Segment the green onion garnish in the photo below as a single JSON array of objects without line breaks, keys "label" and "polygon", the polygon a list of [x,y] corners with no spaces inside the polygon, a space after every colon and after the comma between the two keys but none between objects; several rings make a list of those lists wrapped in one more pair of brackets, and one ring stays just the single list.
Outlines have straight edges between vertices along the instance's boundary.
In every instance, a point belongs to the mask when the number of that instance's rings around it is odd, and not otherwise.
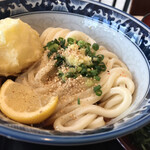
[{"label": "green onion garnish", "polygon": [[58,77],[63,78],[61,77],[65,74],[61,71],[58,72]]},{"label": "green onion garnish", "polygon": [[61,37],[58,38],[58,39],[60,43],[59,43],[62,48],[65,48],[65,39]]},{"label": "green onion garnish", "polygon": [[77,72],[81,72],[82,68],[83,67],[77,67],[77,70],[76,68]]},{"label": "green onion garnish", "polygon": [[73,79],[77,78],[77,74],[74,72],[67,72],[66,75],[67,78],[75,78]]},{"label": "green onion garnish", "polygon": [[93,89],[97,96],[101,96],[102,95],[101,86],[99,84],[97,87],[96,85]]},{"label": "green onion garnish", "polygon": [[75,40],[72,38],[68,38],[67,41],[67,43],[71,45],[75,43]]},{"label": "green onion garnish", "polygon": [[94,78],[95,80],[100,81],[100,77],[98,76],[94,76]]},{"label": "green onion garnish", "polygon": [[[99,75],[101,72],[106,70],[106,66],[103,61],[104,57],[102,54],[96,55],[96,51],[99,49],[99,45],[96,43],[94,43],[91,47],[91,44],[82,40],[77,40],[73,38],[71,38],[69,37],[66,41],[64,38],[60,37],[59,38],[51,41],[47,43],[47,44],[44,48],[45,50],[49,50],[48,54],[46,55],[49,57],[55,53],[54,58],[55,61],[56,59],[55,67],[59,67],[58,70],[61,69],[61,66],[64,65],[64,67],[68,67],[67,70],[67,72],[63,73],[62,71],[58,71],[58,77],[61,78],[64,83],[67,79],[68,78],[76,78],[80,75],[82,75],[84,77],[91,78],[90,80],[96,81],[100,81],[100,79]],[[91,60],[90,65],[85,64],[83,63],[78,66],[69,66],[66,62],[66,58],[59,52],[62,50],[66,50],[67,47],[73,44],[77,44],[79,47],[79,51],[82,47],[84,50],[84,55],[87,56],[91,57]],[[97,96],[101,96],[102,94],[101,87],[99,84],[97,87],[96,85],[93,89]],[[81,99],[77,100],[80,101],[80,100]]]},{"label": "green onion garnish", "polygon": [[92,46],[92,47],[96,52],[99,48],[99,45],[96,43],[95,42]]},{"label": "green onion garnish", "polygon": [[58,54],[53,58],[56,60],[57,60],[55,64],[56,67],[58,67],[62,65],[63,63],[64,61],[65,63],[65,57],[59,54]]},{"label": "green onion garnish", "polygon": [[80,105],[80,98],[78,98],[77,101],[78,105]]},{"label": "green onion garnish", "polygon": [[86,46],[86,45],[85,41],[81,40],[80,39],[77,43],[77,44],[79,47],[80,48],[85,48]]},{"label": "green onion garnish", "polygon": [[50,50],[47,55],[48,57],[49,59],[52,54],[57,52],[57,49],[54,48]]}]

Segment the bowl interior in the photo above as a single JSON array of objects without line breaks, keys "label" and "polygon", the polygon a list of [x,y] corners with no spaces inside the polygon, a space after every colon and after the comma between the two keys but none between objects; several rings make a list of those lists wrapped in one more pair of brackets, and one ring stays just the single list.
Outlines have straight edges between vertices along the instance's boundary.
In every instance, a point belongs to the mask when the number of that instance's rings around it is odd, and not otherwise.
[{"label": "bowl interior", "polygon": [[133,79],[135,83],[136,89],[133,98],[134,101],[131,107],[125,112],[121,115],[110,122],[111,123],[113,123],[134,111],[141,104],[144,99],[147,90],[149,85],[149,71],[148,64],[145,57],[144,57],[143,53],[132,41],[123,34],[122,33],[115,30],[103,22],[98,22],[89,18],[76,15],[61,13],[54,13],[42,12],[37,14],[35,13],[28,15],[19,16],[20,19],[29,24],[36,30],[41,34],[47,27],[55,27],[68,28],[72,30],[78,30],[83,32],[87,34],[92,37],[95,41],[101,45],[105,46],[108,50],[113,52],[127,65],[133,76]]}]

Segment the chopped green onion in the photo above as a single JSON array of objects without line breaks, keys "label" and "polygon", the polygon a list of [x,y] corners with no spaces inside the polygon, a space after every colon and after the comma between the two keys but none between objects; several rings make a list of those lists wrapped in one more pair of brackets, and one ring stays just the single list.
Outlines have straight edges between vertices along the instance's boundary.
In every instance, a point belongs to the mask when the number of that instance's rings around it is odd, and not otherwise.
[{"label": "chopped green onion", "polygon": [[94,78],[95,80],[100,81],[100,77],[98,76],[94,76]]},{"label": "chopped green onion", "polygon": [[59,54],[58,54],[53,58],[56,60],[57,60],[55,64],[56,67],[61,66],[65,60],[65,57]]},{"label": "chopped green onion", "polygon": [[98,75],[100,73],[95,69],[90,71],[92,72],[91,73],[93,77]]},{"label": "chopped green onion", "polygon": [[60,43],[60,46],[63,48],[65,48],[65,39],[61,37],[58,38],[58,39]]},{"label": "chopped green onion", "polygon": [[80,105],[80,98],[78,98],[77,101],[78,105]]},{"label": "chopped green onion", "polygon": [[101,62],[104,58],[104,55],[97,55],[100,59]]},{"label": "chopped green onion", "polygon": [[101,87],[100,85],[94,87],[94,92],[102,88]]},{"label": "chopped green onion", "polygon": [[76,68],[77,72],[81,72],[82,68],[83,67],[77,67],[77,70]]},{"label": "chopped green onion", "polygon": [[49,50],[55,49],[58,50],[59,46],[58,44],[54,44],[48,47]]},{"label": "chopped green onion", "polygon": [[72,38],[68,38],[67,41],[67,43],[71,45],[74,44],[75,40]]},{"label": "chopped green onion", "polygon": [[99,48],[99,45],[96,43],[95,42],[92,46],[92,47],[96,52]]},{"label": "chopped green onion", "polygon": [[62,76],[62,81],[65,82],[67,78],[65,74]]},{"label": "chopped green onion", "polygon": [[99,84],[97,87],[96,85],[93,89],[97,96],[101,96],[102,95],[101,86]]},{"label": "chopped green onion", "polygon": [[85,55],[90,57],[94,57],[95,56],[95,52],[93,52],[91,51],[89,46],[87,47],[86,47],[85,51]]},{"label": "chopped green onion", "polygon": [[56,39],[54,39],[54,43],[55,43],[59,45],[59,41]]},{"label": "chopped green onion", "polygon": [[106,69],[106,64],[105,66],[104,62],[102,62],[100,63],[101,71],[105,71]]},{"label": "chopped green onion", "polygon": [[95,92],[97,96],[101,96],[102,95],[102,91],[100,90]]},{"label": "chopped green onion", "polygon": [[98,65],[99,65],[104,58],[104,56],[102,55],[99,55],[92,57],[92,60],[93,64],[97,66]]},{"label": "chopped green onion", "polygon": [[[50,50],[54,48],[58,49],[57,48],[59,47],[59,43],[57,39],[53,40],[49,42],[48,42],[46,46],[44,46],[45,51],[46,49],[46,48]],[[56,46],[53,46],[54,45]]]},{"label": "chopped green onion", "polygon": [[73,79],[77,78],[77,74],[74,72],[67,72],[66,75],[67,78],[75,78]]},{"label": "chopped green onion", "polygon": [[99,65],[95,66],[94,65],[94,69],[96,69],[100,74],[101,70],[101,66]]},{"label": "chopped green onion", "polygon": [[86,69],[88,70],[86,71],[91,72],[91,69],[89,68]]},{"label": "chopped green onion", "polygon": [[86,47],[86,45],[85,41],[81,40],[80,39],[77,43],[77,44],[79,47],[80,48]]},{"label": "chopped green onion", "polygon": [[[106,66],[103,61],[104,57],[104,55],[98,54],[100,55],[96,55],[96,51],[99,49],[99,45],[96,43],[94,43],[91,47],[91,44],[82,40],[77,41],[76,39],[72,38],[69,37],[67,40],[67,44],[64,42],[66,42],[64,38],[60,37],[59,38],[51,41],[47,43],[47,45],[43,48],[50,50],[47,55],[49,57],[55,53],[57,54],[54,56],[54,60],[56,60],[55,66],[58,67],[59,67],[62,65],[64,65],[64,67],[69,67],[69,68],[68,72],[64,73],[62,71],[58,71],[58,77],[59,77],[65,82],[67,78],[76,78],[80,75],[82,75],[84,77],[90,78],[91,82],[88,82],[90,83],[88,84],[93,86],[95,81],[93,80],[100,81],[100,79],[99,75],[101,72],[106,70]],[[83,55],[91,57],[91,60],[90,65],[85,64],[83,63],[76,67],[77,66],[69,66],[66,62],[66,60],[64,56],[59,53],[59,50],[63,49],[65,50],[68,46],[68,45],[77,44],[79,47],[79,51],[82,47],[85,53]],[[93,88],[93,89],[97,96],[101,96],[102,93],[100,84],[97,86]]]},{"label": "chopped green onion", "polygon": [[53,42],[55,41],[49,41],[51,42],[48,42],[46,46],[44,46],[45,51],[47,47],[48,48],[55,43]]},{"label": "chopped green onion", "polygon": [[52,54],[57,52],[57,49],[54,48],[50,50],[47,55],[48,57],[49,59],[51,55],[54,55]]},{"label": "chopped green onion", "polygon": [[58,72],[58,77],[63,78],[61,77],[65,74],[61,71]]},{"label": "chopped green onion", "polygon": [[86,47],[90,47],[92,45],[90,43],[86,42],[85,45]]},{"label": "chopped green onion", "polygon": [[87,56],[91,51],[90,52],[90,47],[87,47],[85,50],[85,55]]},{"label": "chopped green onion", "polygon": [[85,77],[87,74],[87,68],[82,68],[81,73],[80,71],[81,75]]}]

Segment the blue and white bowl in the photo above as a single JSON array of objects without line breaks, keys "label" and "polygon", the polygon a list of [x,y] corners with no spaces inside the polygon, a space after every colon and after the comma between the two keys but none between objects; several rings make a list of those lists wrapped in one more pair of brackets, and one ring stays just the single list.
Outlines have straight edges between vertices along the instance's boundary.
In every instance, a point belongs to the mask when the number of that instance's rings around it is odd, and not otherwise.
[{"label": "blue and white bowl", "polygon": [[134,101],[130,108],[120,116],[110,121],[108,125],[96,130],[83,132],[75,132],[63,133],[31,127],[12,121],[0,114],[0,134],[10,138],[28,142],[55,145],[77,145],[101,142],[122,136],[130,133],[149,123],[150,121],[150,69],[149,65],[150,57],[150,29],[144,24],[133,17],[121,11],[106,5],[88,0],[40,0],[31,0],[25,1],[14,0],[10,1],[0,1],[0,18],[12,17],[19,18],[29,24],[41,34],[43,30],[50,26],[55,27],[61,27],[68,28],[72,30],[79,30],[89,35],[99,43],[118,55],[122,61],[126,63],[133,76],[136,87],[136,90],[134,94]]}]

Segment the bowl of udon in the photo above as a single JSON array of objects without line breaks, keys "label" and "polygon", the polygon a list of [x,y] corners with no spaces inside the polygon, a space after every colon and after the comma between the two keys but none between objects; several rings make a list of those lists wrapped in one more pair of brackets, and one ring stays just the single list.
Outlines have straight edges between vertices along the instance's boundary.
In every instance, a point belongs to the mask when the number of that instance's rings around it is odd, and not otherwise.
[{"label": "bowl of udon", "polygon": [[150,32],[148,27],[132,16],[110,6],[100,3],[88,0],[52,0],[48,1],[36,0],[34,1],[1,1],[0,4],[0,69],[1,80],[0,101],[0,135],[14,139],[28,142],[52,145],[77,145],[94,143],[106,141],[126,135],[142,127],[150,122],[150,96],[149,92],[150,74],[149,66],[150,54]]}]

